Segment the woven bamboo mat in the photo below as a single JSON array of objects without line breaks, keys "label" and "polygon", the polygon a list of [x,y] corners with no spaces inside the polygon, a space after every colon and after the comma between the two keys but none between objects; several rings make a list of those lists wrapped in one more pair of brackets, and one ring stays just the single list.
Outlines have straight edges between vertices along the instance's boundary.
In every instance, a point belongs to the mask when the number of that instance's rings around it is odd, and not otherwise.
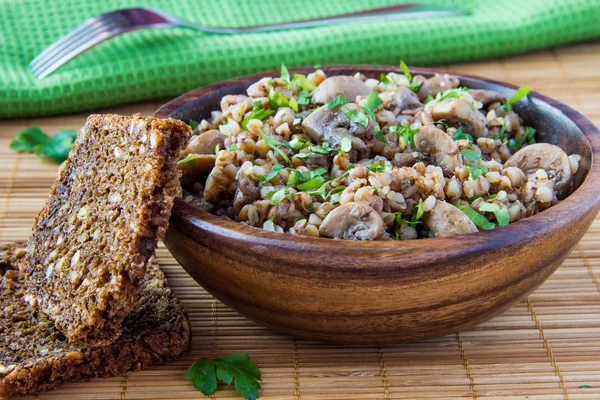
[{"label": "woven bamboo mat", "polygon": [[[184,370],[197,357],[241,351],[247,352],[263,371],[262,399],[388,399],[411,398],[449,399],[459,398],[500,399],[600,399],[600,217],[564,263],[550,279],[527,299],[502,315],[472,330],[426,342],[378,347],[350,347],[320,344],[278,334],[247,320],[217,301],[195,284],[162,246],[158,252],[161,266],[167,275],[171,286],[185,304],[193,325],[193,352],[177,362],[151,370],[108,379],[97,379],[68,385],[56,391],[37,395],[38,399],[65,399],[204,398],[183,377]],[[595,42],[509,58],[469,64],[446,66],[450,70],[459,71],[527,85],[533,89],[566,102],[600,125],[600,42]],[[9,141],[21,129],[34,123],[50,132],[62,128],[77,128],[83,124],[86,114],[65,117],[29,120],[0,121],[0,243],[27,238],[34,217],[42,206],[57,170],[57,165],[44,163],[30,155],[16,154],[8,150]],[[149,115],[161,102],[151,102],[104,110],[126,114],[138,112]],[[220,387],[212,398],[225,399],[240,398],[231,387]]]}]

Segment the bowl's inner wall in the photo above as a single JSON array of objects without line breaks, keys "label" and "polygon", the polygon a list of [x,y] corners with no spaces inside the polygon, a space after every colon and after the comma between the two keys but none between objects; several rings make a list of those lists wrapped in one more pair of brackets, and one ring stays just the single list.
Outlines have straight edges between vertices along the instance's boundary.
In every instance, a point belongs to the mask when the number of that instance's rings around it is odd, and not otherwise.
[{"label": "bowl's inner wall", "polygon": [[[554,144],[562,148],[568,154],[578,154],[582,157],[579,170],[573,182],[571,192],[578,188],[583,182],[591,167],[592,161],[592,149],[580,128],[557,108],[539,99],[530,96],[514,106],[515,111],[522,117],[526,125],[531,126],[537,130],[536,141]],[[212,110],[220,110],[220,102],[222,97],[229,94],[245,94],[248,87],[258,79],[236,81],[231,84],[225,85],[215,84],[216,89],[189,101],[172,111],[168,116],[184,121],[208,119]],[[507,99],[514,93],[514,89],[497,84],[467,77],[456,75],[460,77],[461,85],[474,89],[481,89],[492,90],[502,93]],[[353,75],[358,70],[346,68],[334,67],[336,68],[322,68],[328,76],[339,75]],[[378,79],[382,70],[374,71],[361,71],[366,77]],[[290,72],[307,73],[305,69]],[[426,77],[431,77],[432,73],[422,73]]]}]

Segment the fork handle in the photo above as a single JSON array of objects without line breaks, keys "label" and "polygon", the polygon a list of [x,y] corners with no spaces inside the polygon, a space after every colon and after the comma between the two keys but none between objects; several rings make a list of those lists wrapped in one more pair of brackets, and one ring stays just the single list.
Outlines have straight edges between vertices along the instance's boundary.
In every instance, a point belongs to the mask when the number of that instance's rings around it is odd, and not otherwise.
[{"label": "fork handle", "polygon": [[352,22],[374,20],[406,19],[413,18],[450,16],[465,14],[465,10],[457,7],[449,7],[437,5],[425,5],[414,3],[404,3],[395,5],[342,14],[306,20],[288,22],[235,28],[219,27],[213,27],[181,21],[181,26],[218,34],[229,34],[255,32],[261,32],[315,27]]}]

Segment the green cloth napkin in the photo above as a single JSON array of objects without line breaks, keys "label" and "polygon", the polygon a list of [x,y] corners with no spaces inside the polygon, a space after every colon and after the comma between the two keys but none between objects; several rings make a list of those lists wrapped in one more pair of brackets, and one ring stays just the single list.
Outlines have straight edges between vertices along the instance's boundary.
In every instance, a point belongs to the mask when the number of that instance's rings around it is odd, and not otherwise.
[{"label": "green cloth napkin", "polygon": [[461,6],[469,10],[468,16],[354,23],[299,30],[226,36],[206,34],[181,28],[132,32],[109,40],[90,50],[39,82],[28,69],[29,61],[60,37],[88,18],[114,9],[143,6],[161,9],[185,19],[209,25],[242,26],[318,17],[399,3],[399,0],[354,0],[338,1],[316,0],[178,0],[120,0],[0,0],[0,112],[0,117],[28,117],[72,112],[152,98],[177,95],[209,83],[253,72],[278,68],[282,62],[289,67],[319,64],[350,63],[397,64],[401,58],[411,65],[440,64],[508,55],[600,36],[600,0],[435,0],[422,2]]}]

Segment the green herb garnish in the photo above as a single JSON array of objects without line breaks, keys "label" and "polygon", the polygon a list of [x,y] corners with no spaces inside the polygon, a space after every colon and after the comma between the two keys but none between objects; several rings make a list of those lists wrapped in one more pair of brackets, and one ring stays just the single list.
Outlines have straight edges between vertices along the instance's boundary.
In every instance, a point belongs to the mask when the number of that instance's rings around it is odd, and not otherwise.
[{"label": "green herb garnish", "polygon": [[193,129],[191,130],[195,130],[198,127],[199,123],[198,121],[192,119],[191,121],[190,119],[188,125]]},{"label": "green herb garnish", "polygon": [[289,157],[277,146],[281,146],[282,144],[280,141],[272,137],[266,136],[262,130],[260,131],[262,139],[266,142],[265,143],[280,155],[286,162],[290,163]]},{"label": "green herb garnish", "polygon": [[479,154],[473,150],[468,149],[464,149],[460,151],[461,154],[465,160],[473,161],[477,161],[482,159],[481,155]]},{"label": "green herb garnish", "polygon": [[459,88],[455,88],[449,89],[443,92],[438,93],[435,98],[436,101],[441,101],[445,99],[454,98],[460,98],[460,97],[464,92],[468,92],[469,90],[468,88],[464,87],[457,87]]},{"label": "green herb garnish", "polygon": [[286,107],[289,105],[289,101],[285,95],[283,93],[277,92],[272,89],[271,89],[268,95],[270,109],[275,110],[282,107]]},{"label": "green herb garnish", "polygon": [[237,144],[233,144],[229,146],[228,150],[231,151],[237,151],[238,149],[238,148]]},{"label": "green herb garnish", "polygon": [[181,163],[187,165],[195,166],[195,162],[197,155],[195,154],[190,154],[185,158],[183,159],[178,161],[178,163]]},{"label": "green herb garnish", "polygon": [[460,209],[476,226],[485,230],[489,230],[493,229],[497,226],[488,220],[484,216],[480,214],[468,205],[463,205],[457,200],[456,207]]},{"label": "green herb garnish", "polygon": [[317,176],[312,179],[308,181],[297,186],[298,189],[302,191],[308,191],[314,189],[324,183],[327,180],[323,177],[321,176]]},{"label": "green herb garnish", "polygon": [[328,110],[332,109],[338,106],[350,103],[350,101],[344,96],[340,94],[341,95],[336,96],[333,100],[328,103],[326,107]]},{"label": "green herb garnish", "polygon": [[388,84],[390,83],[389,80],[385,74],[381,73],[380,76],[380,82],[385,83],[383,84]]},{"label": "green herb garnish", "polygon": [[241,125],[243,129],[247,129],[247,125],[250,120],[253,119],[263,120],[275,112],[274,110],[268,109],[264,110],[262,103],[259,101],[255,101],[253,104],[253,109],[251,113],[246,117],[242,121]]},{"label": "green herb garnish", "polygon": [[340,142],[340,149],[341,151],[346,153],[352,150],[352,140],[347,136],[346,136],[342,138]]},{"label": "green herb garnish", "polygon": [[410,128],[410,126],[405,126],[399,125],[390,127],[389,131],[390,133],[399,135],[403,137],[407,146],[409,143],[412,148],[415,148],[414,136],[418,129],[419,128]]},{"label": "green herb garnish", "polygon": [[297,102],[301,105],[306,105],[310,103],[311,98],[313,94],[312,92],[309,92],[305,90],[301,90],[298,96]]},{"label": "green herb garnish", "polygon": [[290,75],[288,70],[286,66],[282,62],[281,66],[280,79],[284,81],[285,82],[288,89],[292,88],[291,87],[291,84]]},{"label": "green herb garnish", "polygon": [[310,141],[306,139],[301,137],[295,136],[290,142],[284,143],[283,144],[287,147],[297,152],[304,148],[309,146]]},{"label": "green herb garnish", "polygon": [[369,123],[367,115],[364,112],[355,110],[344,106],[342,106],[341,110],[350,120],[351,121],[363,127],[367,127]]},{"label": "green herb garnish", "polygon": [[244,353],[235,353],[212,359],[203,357],[194,362],[185,373],[185,379],[192,381],[194,387],[207,396],[215,392],[217,388],[217,380],[229,385],[234,382],[236,391],[242,395],[245,399],[252,400],[256,400],[259,396],[261,373],[256,364],[250,361],[250,357]]},{"label": "green herb garnish", "polygon": [[10,144],[11,149],[18,152],[33,152],[36,156],[49,158],[58,163],[66,160],[73,143],[77,136],[77,132],[70,130],[60,130],[55,132],[54,136],[50,137],[37,126],[30,126],[17,134]]},{"label": "green herb garnish", "polygon": [[422,84],[422,82],[415,82],[412,77],[406,64],[403,60],[400,63],[400,68],[409,82],[409,87],[413,92],[417,92]]},{"label": "green herb garnish", "polygon": [[522,147],[525,142],[532,144],[536,143],[535,139],[535,135],[536,131],[533,127],[526,127],[526,130],[524,134],[518,138],[513,138],[508,141],[508,147],[512,152],[516,152]]},{"label": "green herb garnish", "polygon": [[485,165],[479,164],[471,164],[465,167],[468,169],[470,175],[470,179],[475,180],[480,176],[483,174],[487,174],[489,172],[487,167]]},{"label": "green herb garnish", "polygon": [[507,101],[504,106],[507,111],[512,111],[512,104],[516,103],[528,95],[531,91],[527,86],[521,86]]},{"label": "green herb garnish", "polygon": [[479,211],[486,212],[492,212],[495,216],[499,226],[504,226],[510,224],[510,216],[507,208],[501,208],[495,203],[481,202],[479,206]]},{"label": "green herb garnish", "polygon": [[282,200],[288,196],[293,197],[293,195],[289,193],[286,187],[282,187],[282,188],[275,192],[271,192],[266,195],[270,198],[271,205],[278,205]]},{"label": "green herb garnish", "polygon": [[292,83],[296,85],[296,87],[307,92],[311,92],[315,89],[315,85],[311,82],[309,81],[305,75],[299,74],[293,74],[292,77]]},{"label": "green herb garnish", "polygon": [[383,164],[378,163],[376,164],[371,164],[367,166],[367,169],[372,172],[383,172],[386,170],[386,166]]},{"label": "green herb garnish", "polygon": [[415,210],[416,210],[413,215],[413,221],[420,221],[423,215],[424,215],[423,204],[423,200],[424,199],[420,198]]},{"label": "green herb garnish", "polygon": [[298,112],[298,104],[297,100],[293,97],[291,97],[288,102],[289,107],[293,110],[293,111]]},{"label": "green herb garnish", "polygon": [[370,92],[366,100],[365,105],[361,109],[364,114],[368,116],[373,120],[374,124],[374,136],[380,141],[386,144],[389,144],[376,120],[375,111],[383,102],[375,92]]},{"label": "green herb garnish", "polygon": [[467,140],[470,142],[469,143],[473,144],[474,141],[472,135],[468,134],[463,132],[462,127],[460,127],[455,131],[454,136],[454,140]]},{"label": "green herb garnish", "polygon": [[262,186],[268,182],[273,178],[279,174],[279,172],[286,168],[284,166],[280,164],[276,164],[272,166],[271,172],[266,175],[262,176],[259,177],[259,186]]},{"label": "green herb garnish", "polygon": [[[288,178],[287,186],[292,186],[296,185],[300,183],[307,182],[321,176],[327,172],[327,169],[322,167],[316,168],[318,169],[302,172],[296,169],[291,169],[291,172]],[[313,188],[308,189],[299,189],[302,190],[309,190]]]}]

